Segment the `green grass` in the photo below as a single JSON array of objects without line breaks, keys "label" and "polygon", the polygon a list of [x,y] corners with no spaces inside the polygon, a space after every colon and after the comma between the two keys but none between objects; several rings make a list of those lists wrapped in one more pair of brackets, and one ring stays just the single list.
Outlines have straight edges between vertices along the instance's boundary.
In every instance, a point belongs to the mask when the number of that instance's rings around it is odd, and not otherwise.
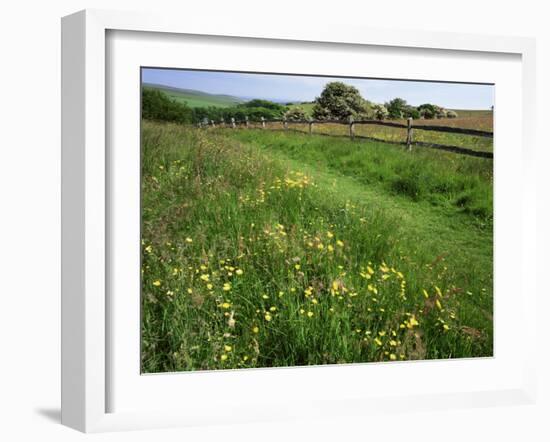
[{"label": "green grass", "polygon": [[161,85],[144,84],[144,88],[160,90],[174,100],[181,103],[184,103],[193,108],[198,107],[207,107],[212,106],[225,108],[234,106],[243,102],[244,101],[234,96],[210,94],[204,92],[192,90],[179,89]]},{"label": "green grass", "polygon": [[493,111],[489,110],[479,110],[457,109],[453,109],[458,115],[459,118],[480,117],[492,117],[493,113]]},{"label": "green grass", "polygon": [[200,130],[144,121],[142,133],[142,366],[144,372],[281,366],[479,356],[492,356],[492,162],[434,151],[407,152],[394,145],[258,130]]},{"label": "green grass", "polygon": [[290,110],[291,109],[298,107],[302,108],[307,116],[311,117],[312,116],[314,104],[312,103],[296,103],[298,104],[294,104],[287,106]]}]

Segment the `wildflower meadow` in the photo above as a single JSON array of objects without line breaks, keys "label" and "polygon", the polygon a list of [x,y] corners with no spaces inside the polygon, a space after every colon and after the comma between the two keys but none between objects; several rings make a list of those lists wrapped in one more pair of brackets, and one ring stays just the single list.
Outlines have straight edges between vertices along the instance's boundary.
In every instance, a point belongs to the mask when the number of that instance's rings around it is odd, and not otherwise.
[{"label": "wildflower meadow", "polygon": [[141,368],[146,373],[177,371],[272,367],[493,356],[492,231],[492,160],[421,148],[406,152],[401,145],[261,129],[199,128],[189,125],[143,120],[141,153],[142,281]]}]

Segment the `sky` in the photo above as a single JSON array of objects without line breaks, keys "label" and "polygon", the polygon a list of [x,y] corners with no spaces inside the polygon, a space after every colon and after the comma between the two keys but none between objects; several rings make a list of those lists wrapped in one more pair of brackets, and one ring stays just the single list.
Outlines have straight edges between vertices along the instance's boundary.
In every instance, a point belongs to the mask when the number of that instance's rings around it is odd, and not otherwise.
[{"label": "sky", "polygon": [[363,98],[376,103],[384,103],[396,97],[404,98],[410,105],[417,106],[424,103],[432,103],[450,109],[490,109],[494,102],[494,86],[474,84],[373,79],[339,78],[269,74],[218,72],[169,69],[143,68],[142,73],[142,81],[185,89],[192,89],[214,94],[225,94],[247,99],[256,98],[268,99],[280,102],[313,101],[321,92],[325,84],[331,81],[340,81],[358,88]]}]

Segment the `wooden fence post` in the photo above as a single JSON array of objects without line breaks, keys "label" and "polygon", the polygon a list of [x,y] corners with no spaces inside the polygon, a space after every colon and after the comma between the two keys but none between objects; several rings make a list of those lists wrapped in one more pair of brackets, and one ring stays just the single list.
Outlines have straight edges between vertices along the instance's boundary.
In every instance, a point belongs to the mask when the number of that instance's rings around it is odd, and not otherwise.
[{"label": "wooden fence post", "polygon": [[245,125],[248,130],[249,127],[249,121],[248,116],[245,116]]},{"label": "wooden fence post", "polygon": [[350,116],[349,119],[349,135],[351,140],[354,140],[355,136],[355,129],[354,120],[353,116]]},{"label": "wooden fence post", "polygon": [[220,127],[223,127],[221,128],[225,127],[225,122],[223,118],[221,118],[220,121]]},{"label": "wooden fence post", "polygon": [[313,120],[309,120],[309,135],[312,135],[313,131]]},{"label": "wooden fence post", "polygon": [[288,130],[288,123],[286,117],[283,120],[283,126],[285,131]]},{"label": "wooden fence post", "polygon": [[407,136],[406,140],[407,148],[410,152],[412,149],[412,138],[413,134],[412,123],[413,120],[410,116],[407,120]]},{"label": "wooden fence post", "polygon": [[215,124],[214,120],[211,120],[211,124],[212,128],[215,128],[216,127]]},{"label": "wooden fence post", "polygon": [[236,128],[235,119],[234,117],[231,117],[231,126],[234,130]]},{"label": "wooden fence post", "polygon": [[262,125],[262,129],[265,129],[266,128],[265,123],[265,119],[262,115],[261,119]]}]

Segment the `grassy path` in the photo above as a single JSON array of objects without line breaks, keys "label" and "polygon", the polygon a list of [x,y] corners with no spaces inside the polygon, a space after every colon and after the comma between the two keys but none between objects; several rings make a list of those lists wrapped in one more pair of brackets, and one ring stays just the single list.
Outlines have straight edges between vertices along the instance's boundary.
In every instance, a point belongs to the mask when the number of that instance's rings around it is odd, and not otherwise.
[{"label": "grassy path", "polygon": [[[259,131],[251,137],[248,131],[241,131],[236,138],[245,140],[287,165],[291,169],[300,170],[313,177],[319,186],[332,194],[327,194],[327,198],[332,199],[337,195],[381,211],[390,218],[398,220],[396,236],[403,250],[414,250],[418,259],[423,265],[440,259],[446,262],[447,268],[453,269],[453,278],[457,286],[469,287],[475,281],[483,286],[476,295],[467,293],[462,304],[462,314],[470,326],[476,329],[490,329],[492,321],[493,298],[492,294],[493,232],[491,223],[482,222],[448,204],[438,205],[428,201],[414,201],[406,195],[394,195],[385,186],[375,182],[365,183],[354,169],[347,169],[339,163],[334,163],[329,152],[327,155],[305,155],[306,160],[298,160],[299,150],[292,149],[285,151],[273,139],[279,137],[287,138],[286,134],[282,133],[265,135]],[[322,137],[313,137],[314,141],[307,135],[294,141],[303,148],[308,143],[319,143],[316,147],[322,150],[327,140]],[[399,155],[409,155],[402,148],[382,143],[361,142],[364,149],[369,149],[369,144],[394,151]],[[342,139],[339,143],[350,145],[354,143]],[[440,156],[449,156],[453,162],[453,154],[441,153]],[[483,163],[489,160],[472,159]],[[430,152],[421,154],[429,156]]]}]

